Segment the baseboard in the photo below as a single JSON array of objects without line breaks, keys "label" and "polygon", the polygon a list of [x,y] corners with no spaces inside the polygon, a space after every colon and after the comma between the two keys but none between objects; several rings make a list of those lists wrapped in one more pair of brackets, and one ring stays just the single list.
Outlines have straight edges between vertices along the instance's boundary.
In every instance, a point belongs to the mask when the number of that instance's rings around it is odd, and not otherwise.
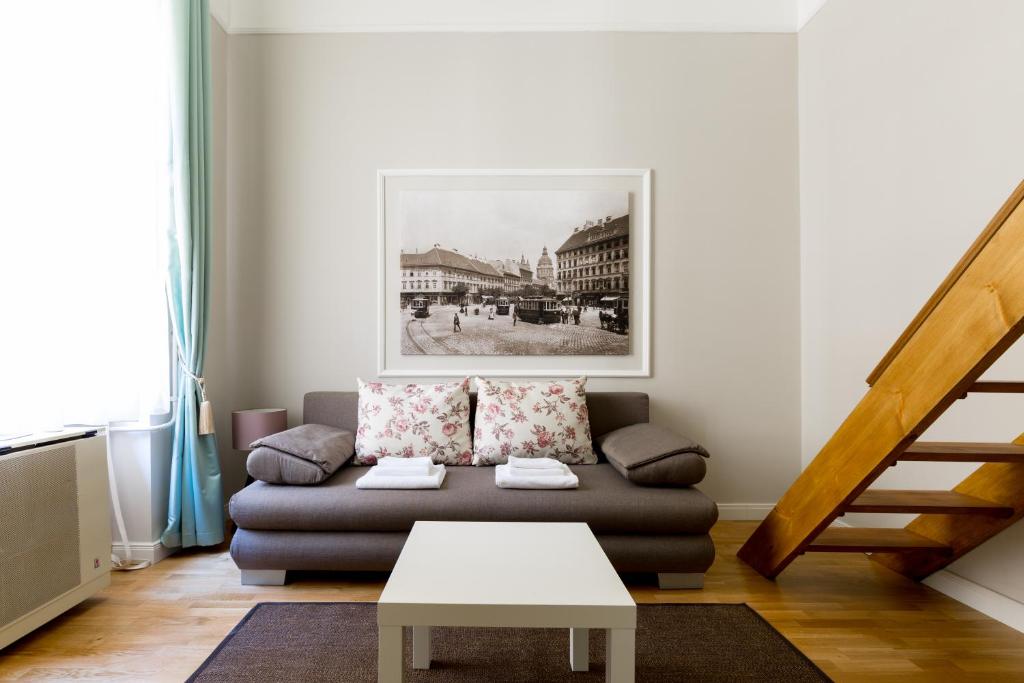
[{"label": "baseboard", "polygon": [[719,514],[719,519],[729,521],[759,521],[764,519],[774,507],[774,503],[724,503],[718,504]]},{"label": "baseboard", "polygon": [[[153,565],[174,553],[178,549],[165,547],[160,541],[153,543],[129,543],[133,559],[140,560],[147,560]],[[124,559],[124,546],[118,543],[112,544],[112,553]]]},{"label": "baseboard", "polygon": [[924,579],[923,584],[1019,631],[1024,632],[1024,604],[1006,596],[960,576],[948,570],[941,570]]}]

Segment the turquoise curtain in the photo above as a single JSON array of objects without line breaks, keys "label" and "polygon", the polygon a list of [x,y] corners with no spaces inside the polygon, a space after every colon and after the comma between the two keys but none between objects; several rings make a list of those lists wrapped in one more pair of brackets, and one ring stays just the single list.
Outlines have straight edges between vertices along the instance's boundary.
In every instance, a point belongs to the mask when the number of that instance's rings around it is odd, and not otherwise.
[{"label": "turquoise curtain", "polygon": [[223,498],[215,435],[199,435],[197,408],[201,392],[196,378],[202,377],[209,313],[211,202],[211,100],[208,11],[207,0],[170,0],[169,119],[169,200],[166,241],[168,307],[178,360],[178,395],[172,457],[168,523],[161,540],[168,548],[220,544],[224,537]]}]

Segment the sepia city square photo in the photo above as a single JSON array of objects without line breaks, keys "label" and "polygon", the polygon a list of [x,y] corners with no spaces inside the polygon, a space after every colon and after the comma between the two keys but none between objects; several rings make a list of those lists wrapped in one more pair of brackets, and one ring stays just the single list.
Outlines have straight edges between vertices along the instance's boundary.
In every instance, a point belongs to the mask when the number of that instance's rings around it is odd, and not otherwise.
[{"label": "sepia city square photo", "polygon": [[402,355],[555,356],[613,356],[630,354],[630,226],[629,193],[624,191],[584,190],[412,190],[400,192],[399,203],[400,284],[398,294],[400,347]]}]

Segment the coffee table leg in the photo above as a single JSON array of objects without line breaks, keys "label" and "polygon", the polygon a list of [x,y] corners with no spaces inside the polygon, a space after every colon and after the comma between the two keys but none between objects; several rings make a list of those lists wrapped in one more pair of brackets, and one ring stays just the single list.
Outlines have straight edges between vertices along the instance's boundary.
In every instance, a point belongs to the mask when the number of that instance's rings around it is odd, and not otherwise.
[{"label": "coffee table leg", "polygon": [[402,683],[404,666],[402,649],[403,643],[403,630],[401,626],[378,626],[378,683]]},{"label": "coffee table leg", "polygon": [[570,662],[571,670],[576,672],[589,671],[589,630],[586,628],[570,628]]},{"label": "coffee table leg", "polygon": [[607,629],[606,683],[633,683],[635,676],[635,629]]},{"label": "coffee table leg", "polygon": [[431,660],[431,639],[430,626],[413,626],[413,669],[429,669]]}]

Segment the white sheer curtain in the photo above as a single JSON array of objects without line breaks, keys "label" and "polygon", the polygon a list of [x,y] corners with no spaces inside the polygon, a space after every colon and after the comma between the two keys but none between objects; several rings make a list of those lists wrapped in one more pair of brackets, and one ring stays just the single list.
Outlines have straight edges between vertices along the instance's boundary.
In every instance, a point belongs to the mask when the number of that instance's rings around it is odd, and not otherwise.
[{"label": "white sheer curtain", "polygon": [[166,161],[166,104],[162,102],[164,67],[159,23],[163,18],[157,0],[109,0],[99,3],[67,1],[6,3],[0,30],[0,80],[4,93],[0,122],[0,436],[54,428],[67,424],[97,424],[112,420],[142,419],[167,410],[169,362],[163,275],[158,256],[157,227]]}]

